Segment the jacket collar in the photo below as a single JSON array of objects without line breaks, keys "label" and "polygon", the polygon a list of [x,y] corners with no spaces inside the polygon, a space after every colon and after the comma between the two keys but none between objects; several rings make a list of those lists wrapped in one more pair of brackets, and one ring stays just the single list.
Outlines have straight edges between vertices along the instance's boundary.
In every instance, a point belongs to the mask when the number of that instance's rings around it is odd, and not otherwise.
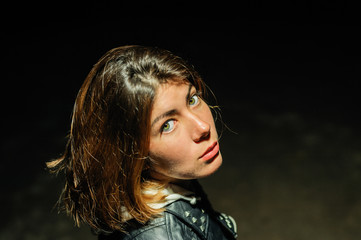
[{"label": "jacket collar", "polygon": [[[192,205],[195,205],[199,200],[200,202],[201,198],[196,196],[195,197],[195,193],[182,187],[178,185],[173,184],[169,184],[166,188],[162,190],[162,193],[166,196],[164,201],[157,203],[152,203],[148,204],[151,208],[158,209],[163,208],[178,200],[182,199],[188,202]],[[148,194],[152,192],[146,192]]]},{"label": "jacket collar", "polygon": [[224,230],[229,234],[235,238],[237,238],[237,226],[235,221],[232,217],[227,215],[223,213],[218,213],[212,209],[208,209],[205,205],[205,208],[202,207],[202,201],[199,206],[197,203],[198,208],[187,203],[183,200],[180,200],[168,206],[165,211],[175,216],[187,225],[196,232],[200,236],[204,239],[208,239],[207,233],[208,234],[211,222],[216,222],[221,225]]},{"label": "jacket collar", "polygon": [[[195,195],[195,193],[179,185],[173,184],[168,184],[163,190],[161,190],[162,194],[167,197],[165,197],[164,201],[159,202],[155,203],[148,203],[149,206],[154,209],[159,209],[164,208],[168,206],[174,202],[179,200],[182,199],[188,202],[192,205],[194,205],[199,201],[201,200],[201,197]],[[122,214],[125,221],[132,220],[133,216],[129,214],[129,213],[125,207],[122,207]],[[143,192],[148,195],[154,195],[158,193],[158,189],[148,189]]]}]

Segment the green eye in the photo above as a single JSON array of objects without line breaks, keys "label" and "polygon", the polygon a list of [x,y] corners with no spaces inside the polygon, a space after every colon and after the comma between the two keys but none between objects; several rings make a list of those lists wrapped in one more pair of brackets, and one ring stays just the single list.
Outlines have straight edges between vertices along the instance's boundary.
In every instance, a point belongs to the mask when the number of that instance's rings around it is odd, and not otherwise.
[{"label": "green eye", "polygon": [[163,124],[161,131],[165,133],[170,132],[174,129],[174,120],[170,120],[166,122]]},{"label": "green eye", "polygon": [[197,105],[199,101],[199,96],[196,94],[192,96],[189,100],[189,105],[193,106],[191,105]]}]

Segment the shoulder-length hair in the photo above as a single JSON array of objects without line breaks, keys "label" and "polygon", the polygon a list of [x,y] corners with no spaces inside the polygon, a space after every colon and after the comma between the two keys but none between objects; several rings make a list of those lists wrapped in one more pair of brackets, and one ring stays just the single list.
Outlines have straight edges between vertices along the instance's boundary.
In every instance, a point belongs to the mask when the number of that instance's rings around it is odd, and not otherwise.
[{"label": "shoulder-length hair", "polygon": [[94,230],[118,230],[123,231],[125,222],[124,211],[139,222],[144,223],[162,211],[153,209],[146,203],[151,200],[144,193],[154,182],[149,176],[149,162],[148,158],[150,127],[150,116],[156,91],[159,85],[171,81],[183,81],[191,83],[199,91],[204,91],[204,84],[197,72],[181,58],[166,50],[140,46],[123,46],[109,51],[95,64],[86,78],[79,91],[73,109],[70,133],[64,154],[60,158],[47,163],[48,168],[57,173],[64,172],[66,179],[65,186],[59,200],[68,214],[72,216],[78,226],[82,222],[87,222]]}]

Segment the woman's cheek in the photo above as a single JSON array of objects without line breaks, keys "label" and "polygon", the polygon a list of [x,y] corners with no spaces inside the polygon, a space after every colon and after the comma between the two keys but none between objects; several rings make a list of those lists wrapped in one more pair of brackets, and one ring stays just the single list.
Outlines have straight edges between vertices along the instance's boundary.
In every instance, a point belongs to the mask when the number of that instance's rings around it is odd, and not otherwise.
[{"label": "woman's cheek", "polygon": [[153,152],[153,155],[156,160],[157,158],[159,162],[162,162],[162,165],[172,165],[177,164],[188,157],[186,157],[188,153],[185,148],[184,150],[182,141],[168,141],[170,142],[165,142],[159,146],[162,146],[160,147]]}]

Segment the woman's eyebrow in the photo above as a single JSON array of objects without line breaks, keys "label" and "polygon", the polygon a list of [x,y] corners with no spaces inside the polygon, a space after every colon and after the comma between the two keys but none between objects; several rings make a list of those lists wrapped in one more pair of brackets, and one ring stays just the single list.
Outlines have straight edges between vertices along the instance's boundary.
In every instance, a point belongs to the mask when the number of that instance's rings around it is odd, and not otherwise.
[{"label": "woman's eyebrow", "polygon": [[176,115],[178,111],[174,109],[171,110],[166,112],[160,115],[154,119],[151,125],[153,127],[154,124],[160,120],[167,117]]},{"label": "woman's eyebrow", "polygon": [[[159,121],[160,119],[165,118],[167,117],[176,115],[179,112],[175,109],[171,109],[173,110],[170,110],[160,115],[154,119],[151,125],[151,127],[153,127],[155,123]],[[188,91],[186,97],[186,101],[187,103],[190,97],[191,90],[193,86],[194,85],[190,84],[189,85]]]}]

